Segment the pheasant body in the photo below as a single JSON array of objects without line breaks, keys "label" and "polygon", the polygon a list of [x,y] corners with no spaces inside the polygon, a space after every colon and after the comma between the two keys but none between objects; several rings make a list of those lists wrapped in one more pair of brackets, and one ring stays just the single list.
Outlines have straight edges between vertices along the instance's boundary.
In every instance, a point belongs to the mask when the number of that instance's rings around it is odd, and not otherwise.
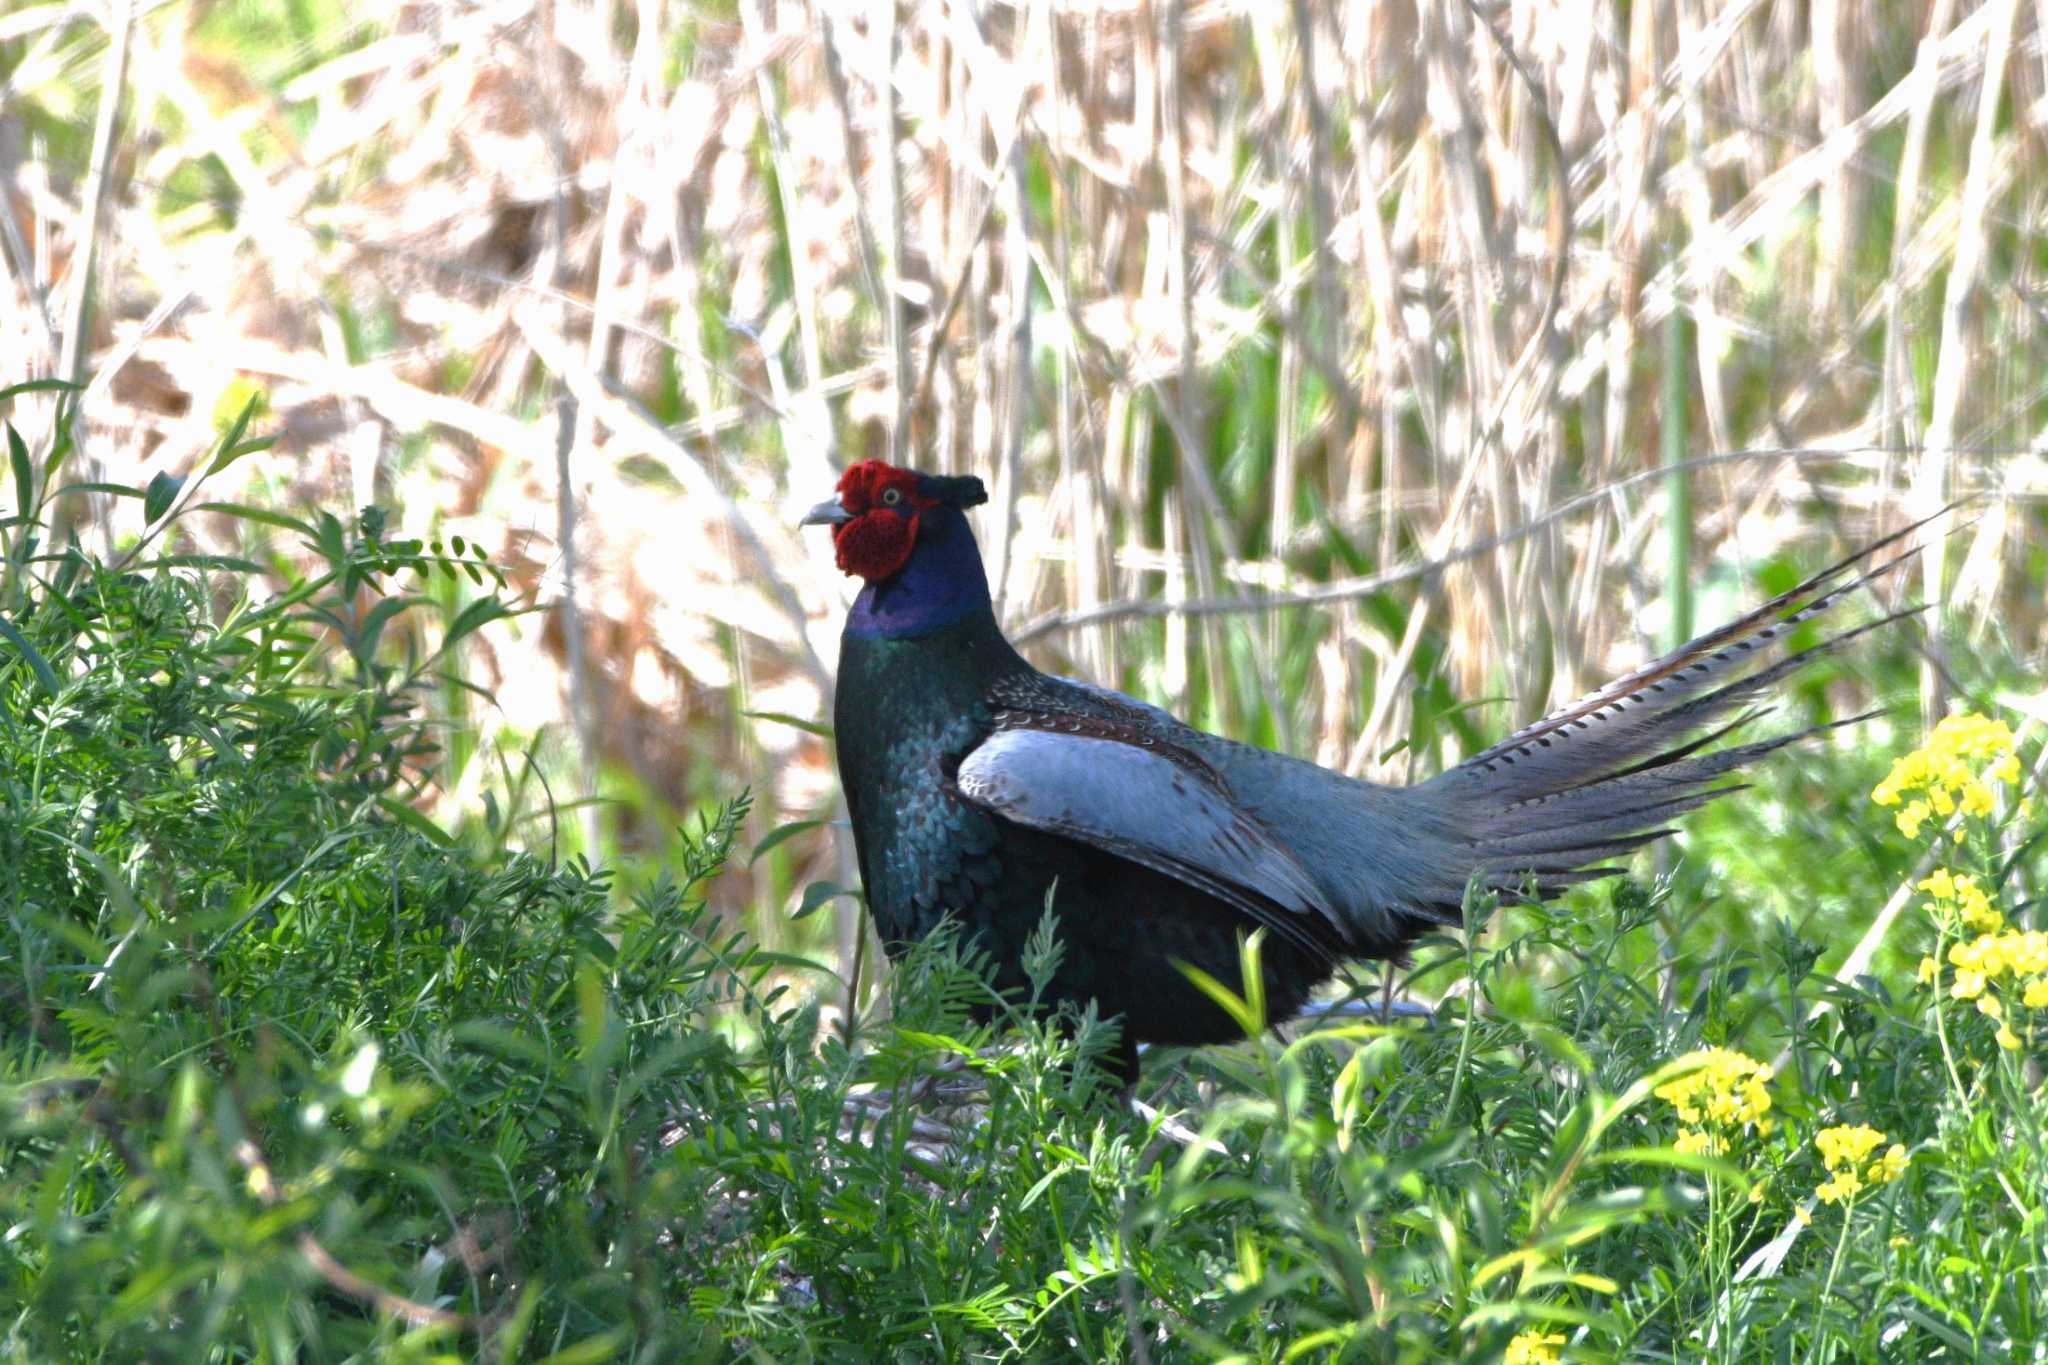
[{"label": "pheasant body", "polygon": [[[1237,1026],[1186,979],[1176,964],[1189,962],[1239,990],[1239,943],[1251,924],[1243,913],[1177,878],[1077,840],[1005,821],[959,794],[961,765],[990,739],[1039,727],[1084,725],[1145,739],[1133,726],[1165,721],[1164,714],[1030,669],[987,620],[975,619],[910,642],[849,637],[842,644],[834,730],[863,884],[879,938],[893,953],[926,936],[949,914],[994,964],[997,989],[1023,989],[1022,956],[1052,894],[1066,948],[1048,990],[1049,1000],[1095,1001],[1104,1016],[1123,1016],[1126,1052],[1142,1041],[1207,1043],[1238,1037]],[[1329,971],[1337,945],[1315,954],[1283,939],[1263,953],[1270,1007],[1278,1018],[1293,1014]]]},{"label": "pheasant body", "polygon": [[1122,1066],[1131,1071],[1137,1042],[1208,1043],[1236,1037],[1236,1025],[1179,970],[1191,964],[1240,992],[1240,940],[1254,927],[1270,930],[1261,963],[1270,1018],[1288,1018],[1343,958],[1391,958],[1433,924],[1457,922],[1468,883],[1549,894],[1616,869],[1591,866],[1670,832],[1663,823],[1733,788],[1718,779],[1812,731],[1713,749],[1712,743],[1753,716],[1741,709],[1811,657],[1862,630],[1759,666],[1771,646],[1901,560],[1853,573],[1884,541],[1426,782],[1405,789],[1360,782],[1300,760],[1200,732],[1131,697],[1037,671],[1002,636],[964,509],[984,500],[979,480],[938,478],[869,461],[845,472],[838,496],[805,519],[831,523],[841,567],[866,579],[843,634],[834,723],[865,895],[882,941],[893,956],[951,915],[992,961],[999,989],[1023,988],[1022,953],[1050,898],[1066,948],[1045,1003],[1090,1002],[1124,1021]]}]

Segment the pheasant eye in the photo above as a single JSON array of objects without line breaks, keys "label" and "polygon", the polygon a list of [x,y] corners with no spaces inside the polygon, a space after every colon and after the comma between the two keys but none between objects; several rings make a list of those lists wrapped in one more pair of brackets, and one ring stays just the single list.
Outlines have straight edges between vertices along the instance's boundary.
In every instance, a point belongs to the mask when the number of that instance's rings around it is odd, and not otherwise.
[{"label": "pheasant eye", "polygon": [[900,504],[903,495],[900,489],[891,487],[884,490],[880,499],[883,505],[892,507]]}]

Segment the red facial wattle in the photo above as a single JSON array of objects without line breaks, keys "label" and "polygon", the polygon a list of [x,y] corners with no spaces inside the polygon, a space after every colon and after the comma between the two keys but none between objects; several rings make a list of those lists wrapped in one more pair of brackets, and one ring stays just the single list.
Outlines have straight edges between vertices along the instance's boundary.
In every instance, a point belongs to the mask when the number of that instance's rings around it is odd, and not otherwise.
[{"label": "red facial wattle", "polygon": [[917,493],[917,474],[873,459],[852,465],[843,473],[838,486],[840,504],[852,517],[832,530],[836,561],[841,570],[872,582],[892,577],[906,565],[916,545],[921,511],[933,502]]},{"label": "red facial wattle", "polygon": [[894,575],[907,563],[917,541],[918,519],[916,512],[905,515],[895,510],[877,509],[858,516],[833,530],[836,561],[842,571],[875,582]]}]

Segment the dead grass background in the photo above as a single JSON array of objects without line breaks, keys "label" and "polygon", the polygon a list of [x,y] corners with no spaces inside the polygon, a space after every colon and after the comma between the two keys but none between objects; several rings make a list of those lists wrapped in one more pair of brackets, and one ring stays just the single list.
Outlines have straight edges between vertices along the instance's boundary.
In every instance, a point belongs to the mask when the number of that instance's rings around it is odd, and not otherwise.
[{"label": "dead grass background", "polygon": [[[831,815],[836,785],[817,739],[747,712],[826,717],[845,582],[794,521],[850,460],[877,455],[990,480],[981,529],[1006,618],[1040,661],[1143,693],[1204,722],[1367,774],[1401,777],[1439,742],[1450,698],[1512,697],[1480,720],[1492,732],[1623,667],[1686,620],[1754,595],[1758,562],[1873,534],[1961,495],[1988,493],[1973,524],[1930,555],[1920,592],[1953,604],[1949,627],[2038,662],[2046,645],[2040,498],[2048,488],[2048,4],[2000,0],[1659,0],[1619,9],[1537,0],[1497,5],[935,0],[931,3],[50,2],[0,9],[0,385],[49,374],[84,378],[85,477],[135,485],[188,468],[250,394],[282,440],[213,496],[393,507],[406,529],[484,544],[543,609],[489,632],[472,665],[496,707],[449,701],[454,729],[435,816],[459,825],[534,741],[559,801],[602,791],[565,839],[604,856],[656,851],[680,815],[752,783],[768,807],[755,823]],[[796,886],[851,870],[830,828],[794,840],[724,889],[775,944]],[[73,525],[108,545],[136,532],[137,502],[77,496]],[[248,523],[192,516],[181,530],[199,549],[241,549]],[[47,427],[32,398],[9,414],[25,434]]]}]

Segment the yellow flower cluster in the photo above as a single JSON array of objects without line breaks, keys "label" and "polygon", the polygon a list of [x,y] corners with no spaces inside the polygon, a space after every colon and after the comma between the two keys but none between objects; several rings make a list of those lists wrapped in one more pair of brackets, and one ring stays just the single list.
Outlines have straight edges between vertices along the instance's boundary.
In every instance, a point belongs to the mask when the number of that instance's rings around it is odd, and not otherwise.
[{"label": "yellow flower cluster", "polygon": [[[1948,992],[1953,999],[1976,1000],[1978,1010],[2001,1024],[1996,1037],[2002,1049],[2017,1050],[2023,1042],[2005,1021],[2004,1001],[1990,987],[2019,988],[2021,1004],[2028,1009],[2048,1008],[2048,932],[2011,930],[1985,934],[1950,946],[1947,957],[1956,970]],[[1938,982],[1941,964],[1931,957],[1922,958],[1918,975],[1922,983]],[[2010,987],[2003,983],[2010,977]]]},{"label": "yellow flower cluster", "polygon": [[1959,810],[1970,816],[1987,816],[1994,810],[1995,798],[1989,782],[2017,783],[2020,775],[2013,734],[2004,722],[1972,713],[1959,713],[1940,721],[1924,745],[1895,761],[1889,774],[1871,793],[1876,805],[1901,807],[1895,818],[1898,828],[1909,838],[1917,838],[1923,823],[1934,817],[1946,818]]},{"label": "yellow flower cluster", "polygon": [[1885,1133],[1865,1125],[1824,1128],[1815,1136],[1815,1144],[1830,1175],[1815,1191],[1823,1202],[1850,1202],[1864,1189],[1896,1180],[1906,1169],[1907,1155],[1904,1145],[1895,1143],[1872,1160],[1872,1155],[1885,1140]]},{"label": "yellow flower cluster", "polygon": [[1767,1116],[1773,1104],[1767,1087],[1771,1074],[1769,1066],[1735,1050],[1715,1046],[1695,1055],[1704,1064],[1698,1069],[1656,1088],[1653,1094],[1673,1105],[1681,1122],[1687,1125],[1674,1145],[1679,1152],[1721,1155],[1727,1150],[1728,1138],[1748,1128],[1760,1138],[1769,1136],[1774,1122]]},{"label": "yellow flower cluster", "polygon": [[1978,885],[1974,876],[1939,867],[1918,884],[1919,889],[1928,893],[1930,898],[1929,913],[1946,927],[1953,927],[1958,921],[1964,928],[1988,934],[2005,928],[2004,918],[1993,903],[1988,892]]},{"label": "yellow flower cluster", "polygon": [[1556,1334],[1545,1334],[1536,1328],[1518,1333],[1510,1342],[1503,1357],[1503,1365],[1555,1365],[1560,1360],[1557,1348],[1565,1343],[1566,1337]]}]

